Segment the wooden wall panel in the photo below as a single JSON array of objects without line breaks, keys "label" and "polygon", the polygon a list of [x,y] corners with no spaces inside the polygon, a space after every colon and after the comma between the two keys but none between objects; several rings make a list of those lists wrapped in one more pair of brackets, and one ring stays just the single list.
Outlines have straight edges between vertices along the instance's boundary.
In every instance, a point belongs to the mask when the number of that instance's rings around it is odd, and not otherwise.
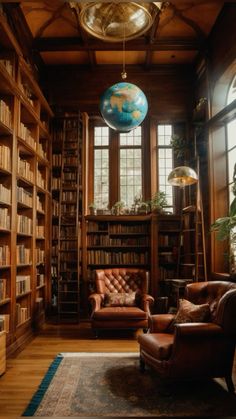
[{"label": "wooden wall panel", "polygon": [[[51,105],[60,110],[60,107],[69,109],[73,107],[89,113],[99,114],[99,100],[101,95],[105,89],[121,80],[120,71],[121,67],[105,66],[97,66],[96,69],[65,67],[56,68],[52,67],[48,69],[46,78],[44,84],[49,93]],[[157,116],[160,120],[186,120],[188,117],[193,105],[193,92],[194,88],[192,67],[183,67],[169,68],[165,68],[160,71],[145,71],[141,69],[127,68],[128,78],[128,82],[136,84],[143,90],[147,97],[149,105],[149,114]]]}]

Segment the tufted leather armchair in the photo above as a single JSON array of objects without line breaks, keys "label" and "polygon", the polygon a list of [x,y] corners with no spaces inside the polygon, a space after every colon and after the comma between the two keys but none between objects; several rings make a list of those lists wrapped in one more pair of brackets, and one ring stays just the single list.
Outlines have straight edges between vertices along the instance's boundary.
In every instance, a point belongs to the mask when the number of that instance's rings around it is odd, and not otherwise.
[{"label": "tufted leather armchair", "polygon": [[160,377],[168,380],[176,379],[214,377],[224,377],[229,391],[234,393],[234,385],[232,379],[232,368],[234,357],[236,333],[236,284],[229,282],[215,281],[188,284],[185,289],[185,293],[184,298],[197,305],[208,303],[210,307],[211,319],[208,323],[189,323],[175,324],[173,328],[174,332],[170,332],[170,325],[174,316],[171,314],[166,314],[154,315],[150,317],[150,333],[138,337],[140,348],[140,364],[141,370],[145,370],[145,363],[155,369]]},{"label": "tufted leather armchair", "polygon": [[[92,306],[91,321],[91,325],[97,337],[99,329],[137,329],[142,328],[147,331],[148,323],[148,318],[150,314],[150,304],[154,302],[153,297],[147,294],[148,290],[148,272],[142,269],[120,268],[118,269],[110,269],[96,270],[96,275],[95,279],[96,285],[96,293],[89,295],[89,300]],[[119,306],[119,299],[121,300],[128,296],[127,304],[124,302]],[[109,299],[115,297],[116,302],[109,304]],[[133,295],[133,299],[130,305],[130,300]]]}]

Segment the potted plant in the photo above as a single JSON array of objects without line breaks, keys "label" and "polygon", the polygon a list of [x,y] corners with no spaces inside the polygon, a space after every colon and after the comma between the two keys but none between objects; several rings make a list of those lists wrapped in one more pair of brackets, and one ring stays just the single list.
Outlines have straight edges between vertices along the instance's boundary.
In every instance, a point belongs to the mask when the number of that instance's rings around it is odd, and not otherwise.
[{"label": "potted plant", "polygon": [[89,207],[90,213],[90,215],[96,215],[97,213],[97,208],[95,203],[90,203],[88,207]]},{"label": "potted plant", "polygon": [[167,202],[166,193],[162,191],[157,191],[152,197],[152,198],[150,201],[150,206],[152,211],[155,212],[159,212],[159,213],[163,212],[163,208],[168,204]]},{"label": "potted plant", "polygon": [[122,201],[117,201],[113,206],[113,211],[115,215],[119,215],[122,214],[122,210],[125,206],[125,203]]},{"label": "potted plant", "polygon": [[[215,220],[212,224],[210,228],[211,231],[216,231],[216,238],[221,241],[225,240],[229,240],[230,248],[230,274],[235,277],[236,273],[236,176],[234,175],[233,179],[233,183],[232,190],[234,197],[229,209],[229,216],[221,217]],[[235,168],[235,175],[236,173],[236,166]]]}]

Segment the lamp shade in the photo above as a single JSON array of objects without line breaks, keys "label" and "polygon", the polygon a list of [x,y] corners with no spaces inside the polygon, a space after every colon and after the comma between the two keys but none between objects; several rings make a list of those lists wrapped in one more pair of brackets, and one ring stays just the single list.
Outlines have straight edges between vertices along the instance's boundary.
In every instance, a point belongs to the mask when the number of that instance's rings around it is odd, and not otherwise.
[{"label": "lamp shade", "polygon": [[194,184],[198,182],[198,176],[196,172],[191,168],[186,166],[179,166],[172,170],[168,177],[168,182],[173,186],[183,187]]}]

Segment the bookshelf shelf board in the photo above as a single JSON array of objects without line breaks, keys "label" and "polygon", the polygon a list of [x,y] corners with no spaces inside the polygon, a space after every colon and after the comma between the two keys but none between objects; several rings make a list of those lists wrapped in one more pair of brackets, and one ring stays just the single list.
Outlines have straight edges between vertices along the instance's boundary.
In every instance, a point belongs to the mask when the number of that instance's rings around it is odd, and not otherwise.
[{"label": "bookshelf shelf board", "polygon": [[8,170],[1,167],[0,168],[0,174],[3,175],[10,175],[11,177],[11,172]]},{"label": "bookshelf shelf board", "polygon": [[112,215],[88,215],[84,218],[86,218],[86,220],[91,221],[100,222],[98,221],[110,222],[114,221],[115,223],[132,222],[135,224],[135,223],[139,221],[143,222],[146,221],[150,221],[151,216],[149,215],[142,215],[144,216],[136,215],[122,215],[118,216]]},{"label": "bookshelf shelf board", "polygon": [[49,166],[49,162],[47,158],[43,156],[39,153],[37,151],[37,160],[40,165],[41,166],[45,166],[45,167]]},{"label": "bookshelf shelf board", "polygon": [[45,240],[45,236],[37,236],[36,239],[38,241],[44,241]]},{"label": "bookshelf shelf board", "polygon": [[11,202],[8,202],[0,200],[0,205],[7,207],[11,207]]},{"label": "bookshelf shelf board", "polygon": [[7,234],[11,233],[11,230],[10,229],[6,229],[0,226],[0,232],[3,233]]},{"label": "bookshelf shelf board", "polygon": [[39,290],[45,288],[46,285],[44,284],[42,284],[38,286],[37,285],[36,290]]},{"label": "bookshelf shelf board", "polygon": [[18,329],[22,327],[22,326],[26,326],[27,324],[31,319],[31,317],[29,317],[29,318],[25,320],[25,321],[18,324],[17,323],[16,329]]},{"label": "bookshelf shelf board", "polygon": [[32,206],[30,206],[21,202],[22,201],[17,201],[17,207],[20,209],[32,209]]},{"label": "bookshelf shelf board", "polygon": [[132,237],[143,236],[147,236],[148,234],[148,233],[143,231],[141,232],[119,232],[109,233],[109,236],[112,237],[118,237],[116,236],[123,237],[128,237],[126,236]]},{"label": "bookshelf shelf board", "polygon": [[[129,267],[145,267],[149,264],[147,263],[121,263],[117,264],[111,263],[109,262],[109,269],[113,267],[113,268],[116,267],[128,266]],[[97,267],[99,268],[100,267],[104,268],[107,267],[108,264],[106,263],[98,263],[96,264],[92,263],[88,263],[87,265],[94,268]]]},{"label": "bookshelf shelf board", "polygon": [[32,234],[28,234],[19,232],[17,232],[17,236],[22,237],[32,237]]},{"label": "bookshelf shelf board", "polygon": [[18,141],[18,144],[20,151],[24,152],[25,154],[33,157],[35,155],[35,151],[34,147],[33,147],[25,140],[19,136],[17,137]]},{"label": "bookshelf shelf board", "polygon": [[37,214],[44,216],[45,215],[45,211],[43,211],[39,209],[37,209]]},{"label": "bookshelf shelf board", "polygon": [[101,234],[108,234],[108,230],[97,230],[89,231],[88,229],[87,233],[88,235]]},{"label": "bookshelf shelf board", "polygon": [[0,270],[6,270],[11,268],[11,265],[0,265]]},{"label": "bookshelf shelf board", "polygon": [[2,306],[9,303],[10,301],[11,303],[11,298],[5,298],[5,299],[0,301],[0,306]]},{"label": "bookshelf shelf board", "polygon": [[12,135],[13,131],[12,131],[11,127],[9,127],[6,125],[1,121],[0,122],[0,135]]},{"label": "bookshelf shelf board", "polygon": [[24,293],[20,294],[18,294],[16,296],[16,300],[22,299],[23,298],[32,294],[32,291],[31,290]]},{"label": "bookshelf shelf board", "polygon": [[27,186],[29,186],[33,187],[33,182],[32,182],[26,178],[22,176],[19,174],[17,176],[17,180],[18,180],[23,183]]},{"label": "bookshelf shelf board", "polygon": [[32,263],[28,263],[26,264],[17,264],[17,270],[19,268],[23,268],[32,266]]},{"label": "bookshelf shelf board", "polygon": [[124,244],[126,245],[100,245],[96,246],[91,245],[87,246],[87,249],[90,250],[97,250],[102,249],[100,250],[109,249],[116,249],[120,251],[122,251],[121,250],[125,252],[127,248],[128,249],[135,249],[136,253],[139,253],[139,248],[140,250],[147,249],[150,247],[147,245],[128,245]]}]

